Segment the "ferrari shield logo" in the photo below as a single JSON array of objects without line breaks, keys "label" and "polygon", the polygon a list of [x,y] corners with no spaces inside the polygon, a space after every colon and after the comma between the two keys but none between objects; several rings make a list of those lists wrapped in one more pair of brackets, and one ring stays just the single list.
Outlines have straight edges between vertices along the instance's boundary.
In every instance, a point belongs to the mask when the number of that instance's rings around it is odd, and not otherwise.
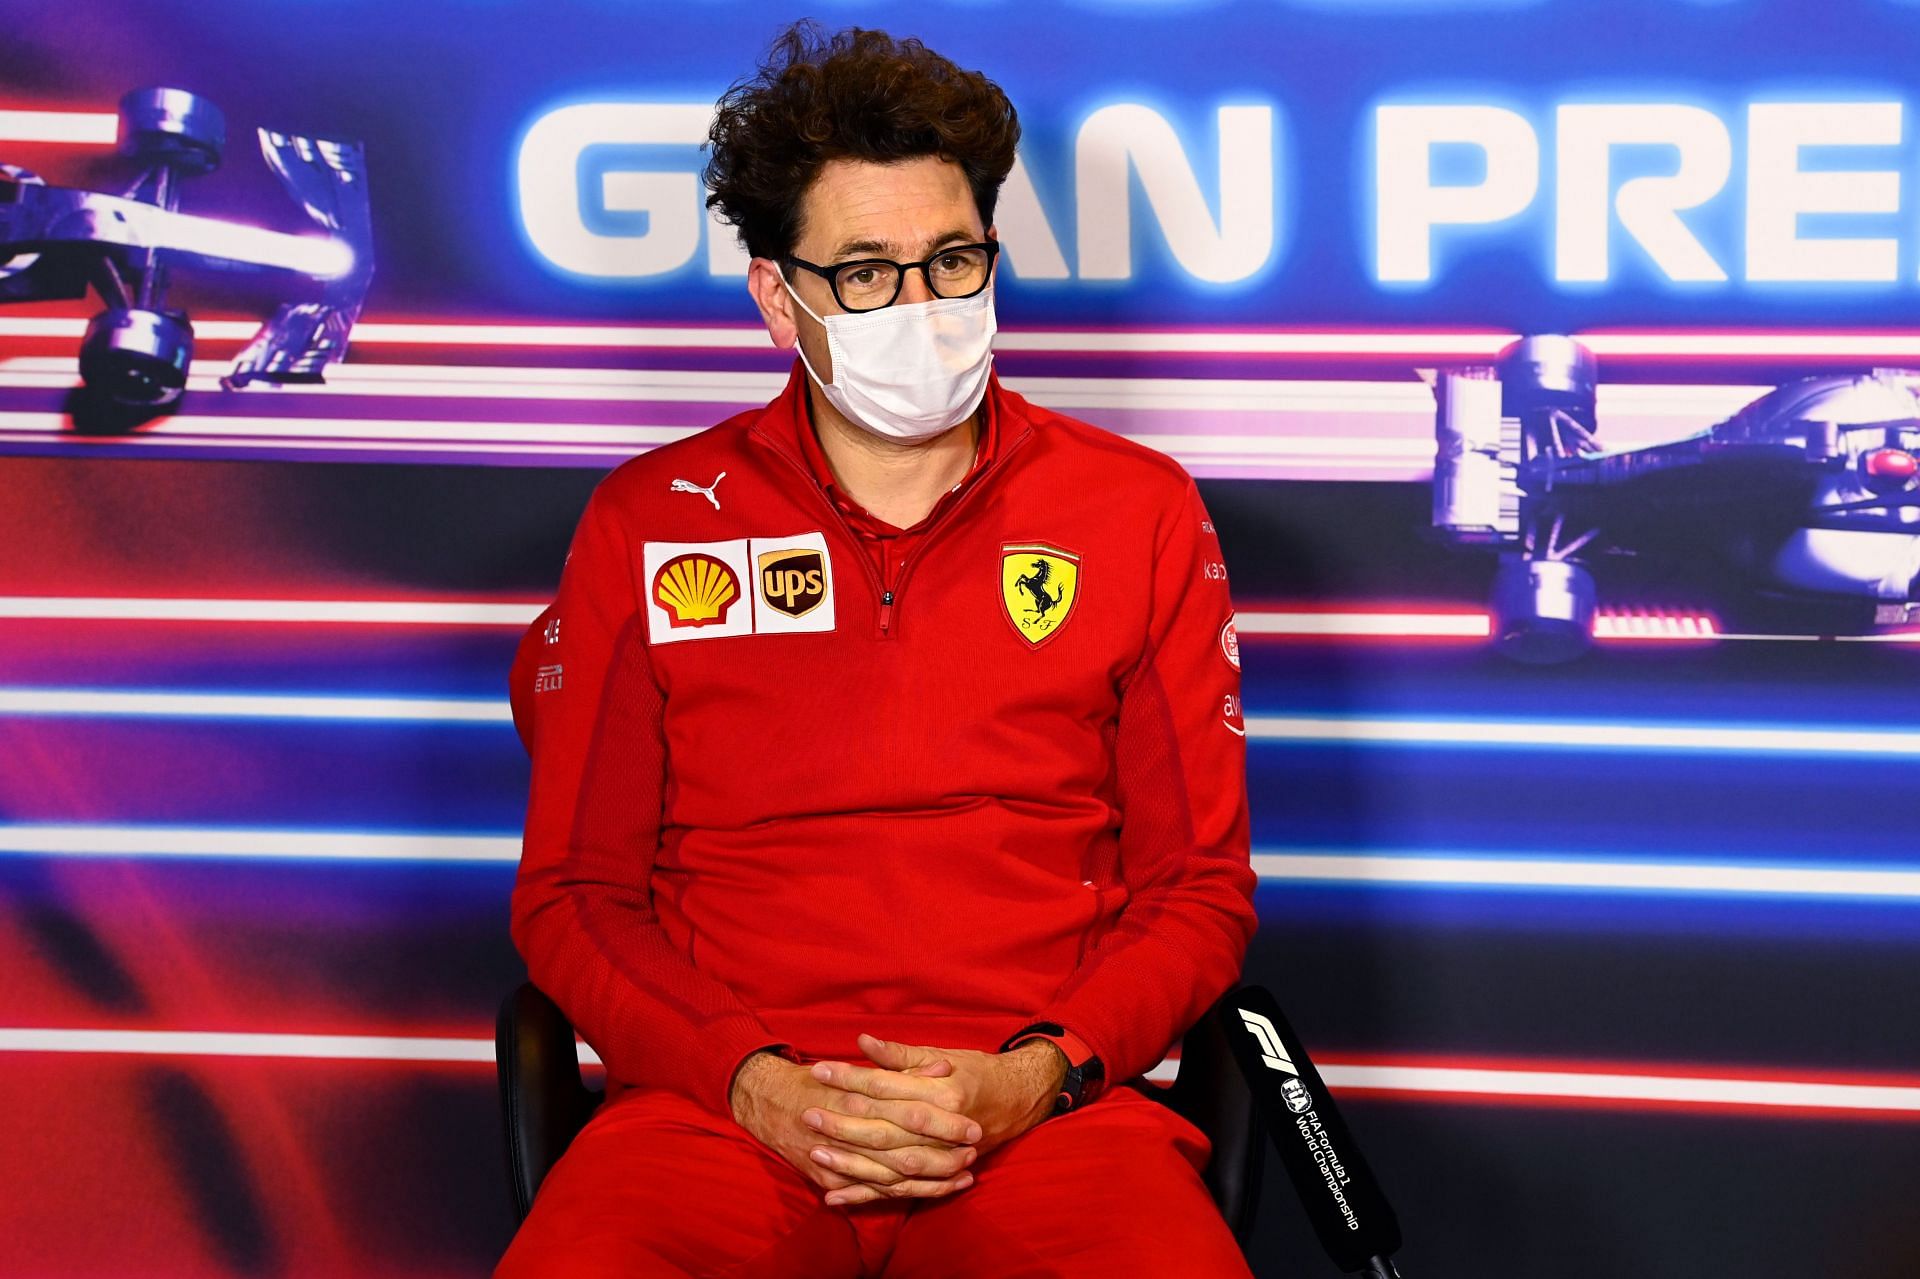
[{"label": "ferrari shield logo", "polygon": [[1002,595],[1004,611],[1016,631],[1029,643],[1038,646],[1066,624],[1076,600],[1079,556],[1056,548],[1038,543],[1002,546]]}]

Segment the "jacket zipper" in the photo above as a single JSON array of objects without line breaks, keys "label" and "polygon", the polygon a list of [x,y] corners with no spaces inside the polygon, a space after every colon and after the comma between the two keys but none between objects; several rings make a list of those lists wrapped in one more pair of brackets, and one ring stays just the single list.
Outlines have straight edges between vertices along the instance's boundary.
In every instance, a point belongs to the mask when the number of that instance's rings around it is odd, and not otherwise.
[{"label": "jacket zipper", "polygon": [[756,435],[765,445],[805,479],[807,488],[817,495],[850,541],[872,587],[880,601],[879,630],[882,638],[891,638],[893,613],[909,573],[935,535],[985,483],[988,478],[1032,433],[1032,425],[1027,423],[1019,433],[1003,445],[995,457],[968,488],[926,531],[902,565],[899,578],[894,588],[888,589],[844,516],[820,488],[811,471],[769,441]]},{"label": "jacket zipper", "polygon": [[882,611],[884,632],[894,602],[901,593],[913,568],[940,529],[952,520],[960,510],[983,486],[987,478],[1016,447],[1025,440],[1032,429],[1029,425],[1003,448],[969,487],[929,528],[903,562],[893,590],[886,592]]},{"label": "jacket zipper", "polygon": [[887,634],[891,619],[893,593],[885,589],[878,572],[861,546],[858,537],[848,524],[844,516],[821,489],[808,469],[790,457],[782,450],[763,440],[762,444],[799,473],[806,481],[805,487],[817,496],[854,547],[855,556],[859,561],[877,597],[881,600],[880,627],[883,637]]}]

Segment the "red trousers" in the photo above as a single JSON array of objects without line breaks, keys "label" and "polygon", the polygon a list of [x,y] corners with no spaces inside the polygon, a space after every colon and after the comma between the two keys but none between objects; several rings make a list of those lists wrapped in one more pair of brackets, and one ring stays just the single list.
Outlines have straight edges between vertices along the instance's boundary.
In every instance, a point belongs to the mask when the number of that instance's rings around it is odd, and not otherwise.
[{"label": "red trousers", "polygon": [[1093,1276],[1103,1279],[1252,1279],[1242,1255],[1199,1175],[1211,1153],[1207,1136],[1167,1106],[1128,1087],[1116,1087],[1085,1110],[1049,1119],[976,1162],[974,1185],[946,1196],[828,1207],[819,1188],[730,1119],[719,1119],[673,1091],[636,1089],[597,1111],[544,1182],[525,1221],[494,1273],[494,1278],[757,1279],[1042,1279]]}]

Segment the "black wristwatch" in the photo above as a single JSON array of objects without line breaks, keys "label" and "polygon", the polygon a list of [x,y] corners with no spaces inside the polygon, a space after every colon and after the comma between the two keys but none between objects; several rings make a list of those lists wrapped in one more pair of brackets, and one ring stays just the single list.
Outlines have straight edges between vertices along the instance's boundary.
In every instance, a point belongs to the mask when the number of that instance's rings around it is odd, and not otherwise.
[{"label": "black wristwatch", "polygon": [[1002,1044],[999,1051],[1006,1052],[1029,1040],[1043,1039],[1054,1044],[1067,1058],[1068,1066],[1051,1113],[1056,1115],[1091,1104],[1104,1090],[1106,1082],[1105,1064],[1080,1038],[1056,1023],[1038,1022],[1017,1031]]}]

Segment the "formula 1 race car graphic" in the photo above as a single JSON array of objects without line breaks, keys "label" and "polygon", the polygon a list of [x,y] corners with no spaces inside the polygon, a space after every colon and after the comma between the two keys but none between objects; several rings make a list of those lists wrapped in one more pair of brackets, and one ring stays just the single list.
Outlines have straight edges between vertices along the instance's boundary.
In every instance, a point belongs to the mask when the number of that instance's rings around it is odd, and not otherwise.
[{"label": "formula 1 race car graphic", "polygon": [[1568,337],[1539,334],[1511,344],[1489,366],[1449,369],[1438,373],[1432,527],[1450,546],[1488,548],[1498,553],[1491,599],[1493,634],[1501,650],[1524,662],[1557,662],[1576,656],[1589,645],[1601,587],[1620,565],[1638,586],[1653,582],[1751,625],[1825,635],[1870,635],[1920,619],[1920,372],[1899,370],[1808,377],[1779,386],[1705,431],[1650,447],[1608,452],[1597,443],[1596,363],[1590,351]]},{"label": "formula 1 race car graphic", "polygon": [[193,349],[193,329],[186,311],[166,306],[169,270],[181,267],[282,272],[318,298],[281,303],[235,360],[221,384],[231,390],[259,377],[272,382],[319,382],[324,366],[342,356],[368,290],[374,262],[363,145],[257,129],[264,160],[293,200],[331,235],[299,236],[178,211],[182,182],[218,168],[227,138],[224,117],[210,101],[180,89],[143,88],[126,93],[119,104],[118,151],[145,170],[123,196],[59,187],[18,166],[0,163],[0,302],[80,298],[91,285],[108,306],[88,324],[78,356],[82,381],[100,403],[126,411],[158,411],[177,400],[185,386]]}]

